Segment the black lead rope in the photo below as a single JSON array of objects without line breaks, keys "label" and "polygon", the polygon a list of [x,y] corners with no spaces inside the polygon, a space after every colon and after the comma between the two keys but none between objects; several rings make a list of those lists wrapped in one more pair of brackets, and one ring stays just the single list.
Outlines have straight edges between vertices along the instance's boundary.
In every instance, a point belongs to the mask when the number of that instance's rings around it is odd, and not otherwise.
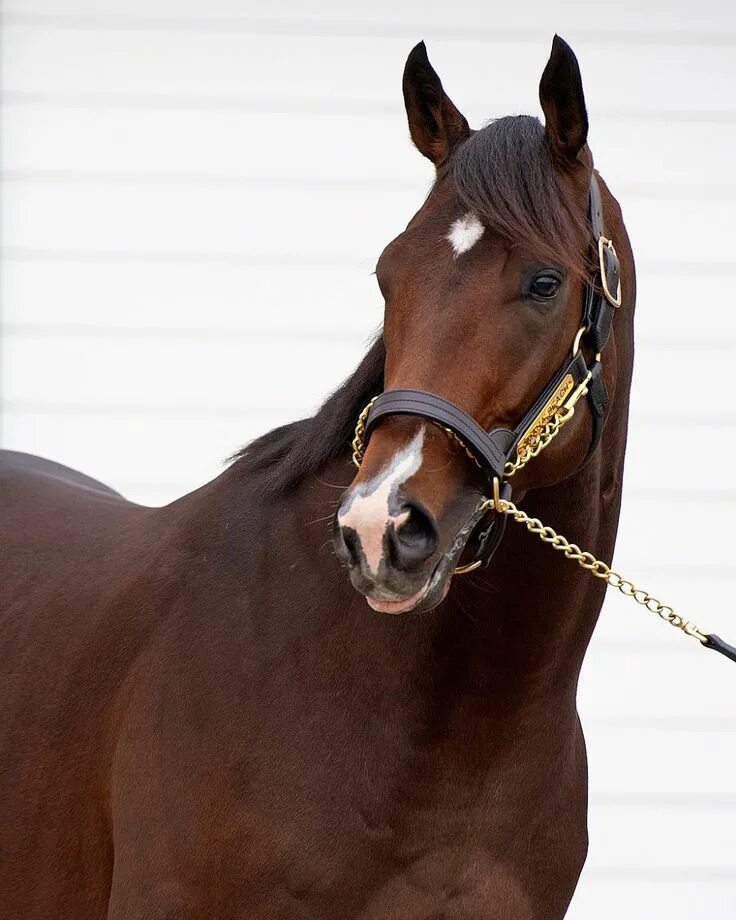
[{"label": "black lead rope", "polygon": [[708,648],[720,653],[732,661],[736,663],[736,648],[726,642],[714,633],[706,634],[706,640],[701,643],[705,648]]}]

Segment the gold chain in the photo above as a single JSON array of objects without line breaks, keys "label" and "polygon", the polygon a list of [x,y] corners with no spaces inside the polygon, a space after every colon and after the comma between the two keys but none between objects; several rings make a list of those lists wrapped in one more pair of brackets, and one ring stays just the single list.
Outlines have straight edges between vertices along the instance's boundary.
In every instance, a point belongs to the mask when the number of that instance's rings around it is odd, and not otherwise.
[{"label": "gold chain", "polygon": [[356,426],[353,440],[351,445],[353,450],[352,459],[353,464],[358,468],[360,467],[365,450],[365,443],[364,439],[365,431],[365,425],[371,409],[378,398],[378,394],[364,407],[359,416]]},{"label": "gold chain", "polygon": [[543,542],[547,543],[594,576],[604,581],[607,585],[616,589],[624,595],[632,598],[638,603],[674,627],[695,638],[702,643],[707,643],[708,636],[697,626],[683,617],[671,606],[663,603],[649,593],[610,568],[607,564],[568,540],[551,527],[544,525],[538,518],[531,518],[511,501],[502,499],[498,495],[498,480],[494,480],[494,498],[484,501],[478,510],[494,510],[510,516],[518,523],[523,524],[529,532],[538,536]]},{"label": "gold chain", "polygon": [[463,449],[466,454],[481,471],[482,467],[475,455],[465,443],[463,439],[459,436],[451,429],[444,426],[437,422],[432,422],[438,427],[447,434],[450,439],[454,441],[457,445]]},{"label": "gold chain", "polygon": [[504,469],[506,477],[511,477],[522,468],[533,458],[539,455],[554,439],[562,428],[574,415],[574,406],[562,406],[544,425],[531,444],[517,447],[517,459],[506,463]]}]

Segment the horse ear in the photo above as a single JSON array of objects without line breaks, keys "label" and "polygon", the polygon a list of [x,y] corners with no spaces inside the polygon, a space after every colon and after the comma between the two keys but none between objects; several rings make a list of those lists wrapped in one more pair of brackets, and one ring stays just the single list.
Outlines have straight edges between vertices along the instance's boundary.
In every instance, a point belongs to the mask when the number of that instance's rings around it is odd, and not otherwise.
[{"label": "horse ear", "polygon": [[457,144],[469,136],[470,132],[468,122],[445,93],[439,78],[429,61],[423,40],[413,48],[408,57],[403,74],[403,92],[411,137],[418,150],[437,166],[445,160]]},{"label": "horse ear", "polygon": [[541,78],[539,90],[541,106],[545,116],[545,130],[552,150],[556,157],[564,162],[570,163],[575,160],[587,141],[588,121],[579,66],[575,54],[563,39],[555,34],[550,56]]}]

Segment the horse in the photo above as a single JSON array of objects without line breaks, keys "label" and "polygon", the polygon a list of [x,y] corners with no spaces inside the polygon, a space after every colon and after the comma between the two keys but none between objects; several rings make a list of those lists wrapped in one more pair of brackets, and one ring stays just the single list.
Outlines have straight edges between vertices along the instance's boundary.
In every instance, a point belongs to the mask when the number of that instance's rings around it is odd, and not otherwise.
[{"label": "horse", "polygon": [[[195,918],[409,920],[555,920],[565,915],[587,855],[587,770],[584,738],[575,703],[578,676],[606,589],[511,523],[499,540],[498,515],[511,481],[514,500],[605,560],[611,560],[619,515],[633,355],[634,263],[619,205],[593,166],[579,65],[570,47],[556,35],[539,86],[544,119],[508,115],[474,131],[447,95],[422,42],[409,54],[402,81],[410,136],[437,171],[433,188],[406,228],[381,254],[375,273],[386,305],[384,327],[351,377],[312,416],[269,432],[241,450],[217,479],[163,508],[139,507],[98,481],[50,461],[14,452],[2,453],[0,535],[3,576],[0,586],[1,733],[0,913],[11,920],[191,920]],[[537,455],[507,439],[569,356],[587,371],[575,386],[577,409],[536,408],[535,430],[554,431]],[[598,190],[597,219],[616,248],[621,291],[609,291],[605,352],[580,316],[608,278],[608,249],[591,243],[592,186]],[[490,454],[517,449],[513,480],[499,482]],[[406,411],[407,393],[429,393],[419,411]],[[403,405],[384,403],[399,392]]]}]

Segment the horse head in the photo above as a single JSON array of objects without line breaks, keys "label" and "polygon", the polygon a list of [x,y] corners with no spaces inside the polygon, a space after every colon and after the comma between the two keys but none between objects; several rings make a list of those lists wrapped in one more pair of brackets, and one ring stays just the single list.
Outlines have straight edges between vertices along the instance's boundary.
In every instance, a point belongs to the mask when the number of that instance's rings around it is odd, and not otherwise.
[{"label": "horse head", "polygon": [[[500,435],[501,451],[509,447],[515,496],[560,482],[580,469],[590,455],[596,426],[592,411],[568,412],[565,425],[531,463],[518,463],[530,431],[546,421],[539,399],[550,383],[567,385],[567,378],[554,373],[577,355],[585,377],[569,382],[576,399],[587,393],[591,377],[597,375],[599,403],[615,395],[616,365],[613,337],[606,351],[605,371],[586,304],[607,278],[606,249],[597,264],[595,227],[591,228],[593,184],[609,236],[623,229],[619,207],[604,187],[603,203],[587,142],[588,122],[578,62],[569,46],[556,35],[539,87],[544,124],[532,116],[508,116],[474,131],[446,93],[420,42],[405,63],[403,90],[411,136],[418,150],[435,164],[436,179],[428,197],[403,232],[384,249],[375,272],[384,299],[385,395],[405,390],[431,394],[486,431]],[[378,612],[429,611],[445,597],[458,564],[473,548],[480,504],[489,493],[489,475],[473,448],[441,414],[413,413],[404,399],[402,411],[384,411],[359,449],[360,471],[344,495],[335,519],[335,545],[355,587]],[[602,301],[612,318],[616,300]]]}]

